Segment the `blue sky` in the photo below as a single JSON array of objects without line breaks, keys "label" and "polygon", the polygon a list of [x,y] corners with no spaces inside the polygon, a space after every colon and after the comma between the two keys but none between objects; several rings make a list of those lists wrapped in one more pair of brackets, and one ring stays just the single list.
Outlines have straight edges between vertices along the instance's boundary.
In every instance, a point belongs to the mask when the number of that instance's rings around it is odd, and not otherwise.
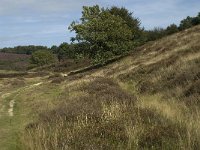
[{"label": "blue sky", "polygon": [[154,27],[165,27],[170,24],[174,23],[178,24],[181,20],[187,16],[196,16],[199,11],[200,13],[200,0],[0,0],[0,48],[5,47],[11,47],[19,45],[43,45],[47,46],[58,45],[63,42],[69,42],[70,38],[73,34],[68,31],[68,27],[71,22],[80,18],[83,5],[92,5],[99,4],[100,6],[107,7],[114,6],[125,7],[132,12],[134,12],[134,16],[138,17],[141,21],[141,25],[147,29],[151,29]]}]

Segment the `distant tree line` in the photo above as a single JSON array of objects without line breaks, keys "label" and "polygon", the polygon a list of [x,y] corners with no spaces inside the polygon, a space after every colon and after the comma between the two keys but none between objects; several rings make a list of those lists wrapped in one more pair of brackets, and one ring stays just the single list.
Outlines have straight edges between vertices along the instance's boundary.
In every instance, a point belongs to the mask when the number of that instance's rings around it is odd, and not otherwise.
[{"label": "distant tree line", "polygon": [[159,27],[152,29],[154,30],[145,30],[143,34],[144,40],[145,41],[147,42],[150,41],[156,40],[168,35],[170,35],[184,30],[200,24],[200,11],[196,17],[189,17],[189,16],[186,18],[182,20],[181,21],[178,27],[176,24],[172,24],[168,26],[168,27],[164,29],[165,28],[157,28]]},{"label": "distant tree line", "polygon": [[30,55],[34,52],[38,50],[48,50],[48,47],[44,46],[38,46],[31,45],[27,46],[17,46],[12,48],[8,47],[0,49],[0,52],[10,53],[21,54],[25,54]]},{"label": "distant tree line", "polygon": [[[146,30],[140,26],[140,21],[138,18],[134,17],[132,12],[123,7],[119,8],[114,6],[110,8],[101,8],[97,5],[91,7],[85,6],[83,8],[82,15],[79,21],[73,21],[69,27],[69,31],[75,32],[76,36],[71,38],[71,43],[67,43],[65,42],[58,46],[53,46],[50,48],[43,46],[19,46],[12,48],[6,48],[0,49],[0,52],[4,52],[22,54],[32,54],[32,62],[41,65],[48,64],[48,60],[41,58],[48,56],[50,62],[52,63],[58,60],[59,62],[64,61],[67,59],[76,59],[78,60],[82,58],[86,59],[91,59],[95,63],[104,62],[113,57],[124,54],[138,46],[150,41],[156,40],[168,35],[187,29],[196,25],[200,24],[200,13],[195,17],[188,17],[182,20],[178,26],[176,24],[172,24],[165,28],[155,28],[152,30]],[[47,55],[44,54],[46,51]]]}]

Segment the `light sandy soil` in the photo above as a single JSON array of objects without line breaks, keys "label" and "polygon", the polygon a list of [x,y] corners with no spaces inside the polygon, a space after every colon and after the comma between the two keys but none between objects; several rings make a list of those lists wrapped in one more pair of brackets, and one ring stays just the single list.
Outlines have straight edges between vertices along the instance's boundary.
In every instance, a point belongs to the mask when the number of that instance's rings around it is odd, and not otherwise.
[{"label": "light sandy soil", "polygon": [[26,86],[26,87],[21,88],[17,90],[11,91],[13,92],[4,93],[4,94],[0,96],[0,118],[5,110],[5,105],[2,104],[2,101],[6,98],[10,96],[15,93],[17,93],[14,97],[9,103],[9,107],[7,112],[8,116],[12,117],[14,116],[14,112],[13,112],[16,100],[15,102],[15,98],[20,94],[20,91],[23,91],[34,87],[41,86],[39,85],[43,84],[43,82],[39,82],[39,83],[34,84]]},{"label": "light sandy soil", "polygon": [[8,113],[11,118],[14,114],[13,115],[13,110],[15,102],[15,100],[11,100],[9,104],[9,106]]}]

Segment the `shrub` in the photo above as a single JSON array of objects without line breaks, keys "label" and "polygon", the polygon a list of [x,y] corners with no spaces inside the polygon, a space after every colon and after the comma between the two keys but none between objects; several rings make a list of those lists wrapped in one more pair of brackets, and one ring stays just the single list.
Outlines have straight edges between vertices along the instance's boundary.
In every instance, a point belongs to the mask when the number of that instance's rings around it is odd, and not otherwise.
[{"label": "shrub", "polygon": [[43,50],[39,50],[35,52],[34,52],[31,57],[31,63],[37,65],[37,66],[41,66],[53,63],[57,62],[56,61],[56,57],[49,51]]}]

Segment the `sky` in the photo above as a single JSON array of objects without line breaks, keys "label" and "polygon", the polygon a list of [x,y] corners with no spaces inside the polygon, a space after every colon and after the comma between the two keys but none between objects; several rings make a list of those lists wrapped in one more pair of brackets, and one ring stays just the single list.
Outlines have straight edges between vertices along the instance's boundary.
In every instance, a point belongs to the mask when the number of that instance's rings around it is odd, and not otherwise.
[{"label": "sky", "polygon": [[139,18],[141,22],[141,26],[147,29],[152,29],[155,27],[165,27],[170,24],[174,23],[178,25],[180,21],[188,16],[196,16],[199,11],[200,13],[200,0],[0,0],[0,48],[7,47],[13,47],[19,45],[42,45],[50,47],[53,45],[58,45],[64,42],[70,42],[70,38],[75,34],[69,32],[68,27],[73,20],[78,20],[81,16],[82,6],[91,6],[97,4],[103,7],[109,7],[114,6],[123,7],[127,8],[130,12],[133,12],[134,16]]}]

